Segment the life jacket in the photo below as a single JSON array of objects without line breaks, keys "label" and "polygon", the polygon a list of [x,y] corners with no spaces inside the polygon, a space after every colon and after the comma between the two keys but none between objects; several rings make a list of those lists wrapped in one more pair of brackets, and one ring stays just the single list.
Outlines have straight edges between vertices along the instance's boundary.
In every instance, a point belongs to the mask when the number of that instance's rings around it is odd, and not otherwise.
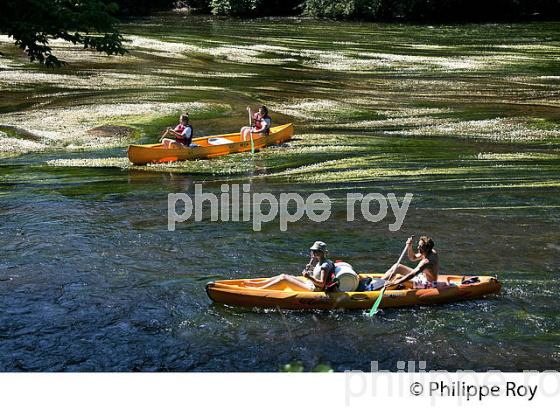
[{"label": "life jacket", "polygon": [[327,272],[327,276],[325,284],[323,290],[325,292],[330,292],[335,291],[337,290],[338,282],[336,281],[335,270],[336,269],[335,265],[331,260],[331,268],[330,272]]},{"label": "life jacket", "polygon": [[328,274],[327,281],[325,285],[324,290],[326,292],[333,292],[338,290],[338,282],[336,281],[334,269],[333,269],[332,273]]},{"label": "life jacket", "polygon": [[[194,133],[193,127],[189,124],[186,125],[186,126],[181,123],[173,130],[179,134],[179,135],[175,137],[176,141],[185,145],[190,145],[193,137]],[[188,139],[182,135],[183,133],[189,127],[191,131],[191,135]]]},{"label": "life jacket", "polygon": [[[270,119],[269,115],[263,116],[259,113],[255,113],[253,116],[254,126],[257,130],[262,128],[264,119]],[[267,127],[265,132],[268,135],[270,131],[269,127]]]}]

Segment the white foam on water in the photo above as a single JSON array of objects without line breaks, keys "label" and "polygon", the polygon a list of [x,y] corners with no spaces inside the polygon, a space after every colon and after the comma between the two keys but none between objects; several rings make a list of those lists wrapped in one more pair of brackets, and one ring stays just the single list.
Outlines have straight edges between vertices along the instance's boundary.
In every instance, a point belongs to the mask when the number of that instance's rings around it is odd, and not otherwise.
[{"label": "white foam on water", "polygon": [[15,69],[14,70],[0,71],[0,88],[5,89],[17,89],[24,85],[36,85],[37,83],[53,85],[59,88],[101,90],[131,88],[142,88],[157,87],[163,84],[173,84],[175,80],[163,78],[148,74],[131,74],[114,72],[114,71],[99,73],[93,70],[83,71],[76,75],[62,74],[56,71],[50,72],[42,72],[33,70]]},{"label": "white foam on water", "polygon": [[526,43],[524,44],[509,44],[492,45],[491,47],[502,49],[524,50],[529,51],[537,51],[542,52],[540,51],[553,52],[560,53],[560,46],[552,44],[536,44]]},{"label": "white foam on water", "polygon": [[279,65],[285,64],[290,62],[297,61],[296,59],[286,58],[272,58],[264,57],[264,53],[257,50],[251,46],[246,47],[238,46],[222,46],[211,49],[211,55],[233,62],[247,64],[256,64]]},{"label": "white foam on water", "polygon": [[0,152],[21,153],[35,152],[42,151],[47,148],[47,145],[38,142],[21,139],[10,137],[6,134],[0,131]]},{"label": "white foam on water", "polygon": [[495,53],[474,51],[471,55],[462,55],[450,57],[444,56],[429,56],[391,53],[369,52],[334,51],[312,50],[300,50],[299,55],[306,60],[304,65],[325,70],[347,72],[366,72],[385,69],[411,71],[434,70],[443,72],[493,70],[506,66],[511,66],[535,61],[540,56],[523,55],[512,53]]},{"label": "white foam on water", "polygon": [[150,50],[151,54],[167,57],[186,57],[186,54],[193,53],[207,53],[207,49],[186,43],[180,43],[167,41],[163,41],[140,36],[130,35],[125,36],[126,41],[125,46],[132,50],[135,49],[145,49]]},{"label": "white foam on water", "polygon": [[377,53],[361,52],[363,53],[358,53],[359,57],[382,61],[387,64],[397,66],[403,65],[408,69],[412,70],[419,69],[426,69],[427,67],[436,68],[440,68],[448,70],[476,70],[483,67],[483,63],[468,57],[463,56],[453,57],[443,57],[425,56],[383,53]]},{"label": "white foam on water", "polygon": [[157,40],[139,36],[127,36],[126,38],[130,45],[131,50],[135,49],[140,50],[144,49],[149,50],[151,54],[172,58],[183,58],[188,59],[189,54],[204,54],[216,58],[237,63],[252,64],[282,65],[296,60],[288,58],[269,58],[264,56],[265,53],[285,53],[291,51],[283,47],[256,45],[219,45],[215,47],[203,47],[183,42],[174,42]]},{"label": "white foam on water", "polygon": [[444,50],[453,49],[456,47],[446,45],[430,44],[426,44],[416,43],[418,44],[413,44],[403,45],[413,49],[430,50]]},{"label": "white foam on water", "polygon": [[294,52],[295,51],[291,48],[286,47],[282,46],[276,46],[268,44],[255,44],[249,46],[250,48],[258,51],[267,52],[284,53],[289,54]]},{"label": "white foam on water", "polygon": [[421,107],[403,107],[390,110],[381,110],[377,111],[377,114],[392,118],[414,117],[435,114],[444,114],[451,113],[452,109],[447,108]]},{"label": "white foam on water", "polygon": [[365,71],[369,71],[381,68],[389,68],[395,65],[387,61],[383,61],[378,59],[367,59],[354,57],[338,52],[320,52],[308,50],[302,53],[304,58],[308,58],[304,65],[315,68],[333,71],[346,71],[350,72]]},{"label": "white foam on water", "polygon": [[23,64],[12,60],[4,56],[0,55],[0,70],[9,70],[17,68],[22,66]]},{"label": "white foam on water", "polygon": [[131,164],[126,157],[110,157],[108,158],[89,158],[67,159],[57,159],[46,161],[46,165],[50,166],[59,167],[91,167],[95,168],[99,167],[108,168],[106,167],[121,168],[126,168]]},{"label": "white foam on water", "polygon": [[350,112],[353,110],[352,106],[335,101],[326,99],[306,99],[280,104],[271,104],[271,108],[275,111],[294,117],[303,119],[326,120],[334,120],[338,115]]},{"label": "white foam on water", "polygon": [[258,74],[246,72],[235,73],[237,72],[196,72],[179,70],[167,69],[157,69],[152,71],[159,74],[178,76],[180,77],[193,78],[249,78],[254,77]]},{"label": "white foam on water", "polygon": [[560,159],[560,153],[529,152],[523,152],[501,153],[486,152],[482,152],[477,154],[475,158],[480,160],[501,161],[516,161],[539,160],[556,160]]},{"label": "white foam on water", "polygon": [[495,119],[464,121],[449,122],[442,124],[428,125],[401,131],[385,131],[384,134],[395,134],[411,136],[455,136],[465,138],[486,139],[494,141],[512,141],[512,142],[545,140],[549,138],[556,138],[560,137],[560,127],[553,129],[541,129],[529,126],[529,120],[524,118],[493,118]]},{"label": "white foam on water", "polygon": [[547,75],[543,76],[539,76],[535,77],[536,79],[549,80],[560,80],[560,76],[550,75]]},{"label": "white foam on water", "polygon": [[[416,127],[424,125],[447,124],[451,121],[444,119],[439,119],[432,117],[426,117],[399,117],[376,120],[367,120],[344,123],[329,124],[328,127],[332,129],[358,129],[371,130],[391,128],[403,128]],[[325,124],[314,124],[306,124],[307,127],[313,129],[320,129],[324,128]]]},{"label": "white foam on water", "polygon": [[0,151],[7,151],[18,150],[17,146],[25,147],[25,151],[41,150],[47,147],[60,147],[70,150],[89,148],[102,148],[122,146],[129,142],[129,137],[97,137],[87,134],[86,131],[96,126],[110,124],[120,124],[136,120],[140,117],[144,121],[148,121],[152,118],[187,111],[192,115],[203,112],[219,109],[230,109],[229,105],[221,104],[197,102],[173,103],[124,103],[85,105],[62,108],[45,108],[0,115],[0,125],[19,127],[35,135],[40,139],[39,143],[28,144],[29,142],[22,139],[14,139],[17,143],[4,144],[0,145]]}]

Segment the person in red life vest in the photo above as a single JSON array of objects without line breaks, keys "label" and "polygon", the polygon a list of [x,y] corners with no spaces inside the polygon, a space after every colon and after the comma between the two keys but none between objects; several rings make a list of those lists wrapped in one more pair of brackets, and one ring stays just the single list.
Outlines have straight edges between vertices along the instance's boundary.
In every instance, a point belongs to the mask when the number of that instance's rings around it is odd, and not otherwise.
[{"label": "person in red life vest", "polygon": [[[180,123],[174,128],[167,128],[161,139],[164,148],[182,148],[189,147],[191,144],[193,136],[193,129],[189,122],[189,117],[188,113],[186,113],[181,115],[179,119]],[[167,138],[169,136],[172,138]]]},{"label": "person in red life vest", "polygon": [[316,241],[310,248],[310,254],[311,260],[306,266],[302,273],[305,279],[301,279],[295,276],[282,274],[264,281],[260,280],[248,280],[244,281],[245,284],[254,287],[265,289],[279,284],[287,286],[294,290],[307,291],[332,291],[335,287],[335,264],[329,259],[326,256],[328,252],[326,244],[321,241]]},{"label": "person in red life vest", "polygon": [[[258,112],[252,115],[252,127],[243,127],[240,132],[241,136],[244,141],[249,140],[251,136],[250,134],[260,134],[260,136],[265,136],[269,134],[271,125],[271,119],[268,114],[268,109],[264,105],[259,108]],[[251,112],[250,107],[247,107],[247,111]]]}]

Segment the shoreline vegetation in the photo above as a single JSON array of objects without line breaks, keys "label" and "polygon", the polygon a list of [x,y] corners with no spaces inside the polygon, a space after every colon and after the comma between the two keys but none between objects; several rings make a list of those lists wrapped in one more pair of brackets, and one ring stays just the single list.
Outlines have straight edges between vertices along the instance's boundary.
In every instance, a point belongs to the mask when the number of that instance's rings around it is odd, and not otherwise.
[{"label": "shoreline vegetation", "polygon": [[193,14],[252,18],[257,17],[281,17],[292,16],[346,20],[386,22],[440,23],[523,22],[539,20],[544,21],[554,21],[560,19],[560,8],[557,0],[495,0],[490,2],[481,0],[274,0],[113,0],[118,6],[118,16],[140,16],[159,11],[179,10]]},{"label": "shoreline vegetation", "polygon": [[504,22],[545,20],[552,21],[560,18],[560,8],[556,0],[497,0],[490,2],[481,0],[324,0],[189,0],[175,3],[176,7],[187,7],[198,13],[210,13],[215,15],[247,17],[286,16],[299,16],[340,20],[374,21],[379,22],[447,23],[458,22]]}]

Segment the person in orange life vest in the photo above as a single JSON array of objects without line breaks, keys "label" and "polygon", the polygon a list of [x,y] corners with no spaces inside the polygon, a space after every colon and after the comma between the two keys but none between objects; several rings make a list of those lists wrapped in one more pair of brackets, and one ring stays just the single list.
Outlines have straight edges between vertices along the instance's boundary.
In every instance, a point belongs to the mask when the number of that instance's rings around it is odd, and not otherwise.
[{"label": "person in orange life vest", "polygon": [[[192,141],[193,133],[193,129],[189,122],[189,117],[187,113],[181,115],[179,119],[180,123],[173,129],[168,127],[163,135],[161,141],[164,148],[182,148],[189,147]],[[166,138],[169,136],[173,138]]]},{"label": "person in orange life vest", "polygon": [[[245,141],[250,139],[250,134],[261,134],[261,136],[265,136],[269,134],[271,125],[271,119],[268,114],[268,110],[266,106],[262,105],[259,109],[257,113],[253,114],[252,119],[252,127],[243,127],[240,132],[242,139]],[[250,107],[247,107],[247,110],[250,111]]]},{"label": "person in orange life vest", "polygon": [[244,281],[246,285],[264,289],[280,284],[287,286],[294,290],[305,291],[328,291],[333,290],[335,266],[333,262],[326,257],[328,251],[325,243],[321,241],[316,241],[310,248],[310,252],[311,260],[302,273],[305,279],[301,279],[291,275],[282,274],[268,279],[264,281],[260,280],[248,280]]}]

